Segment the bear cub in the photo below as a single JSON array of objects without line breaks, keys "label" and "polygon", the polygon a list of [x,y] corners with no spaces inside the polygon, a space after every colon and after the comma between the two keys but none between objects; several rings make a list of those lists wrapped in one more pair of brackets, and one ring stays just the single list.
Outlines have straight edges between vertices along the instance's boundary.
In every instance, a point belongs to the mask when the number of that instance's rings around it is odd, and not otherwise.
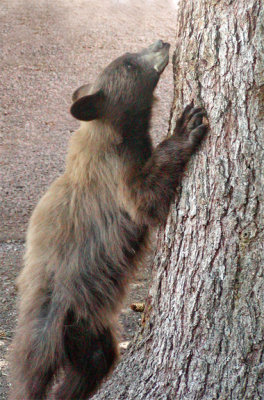
[{"label": "bear cub", "polygon": [[158,224],[165,221],[177,187],[182,179],[184,169],[191,156],[196,152],[207,131],[207,127],[203,122],[204,110],[188,104],[177,122],[174,134],[153,149],[149,131],[154,90],[169,59],[169,44],[159,40],[149,47],[137,53],[126,53],[108,65],[92,85],[86,85],[74,92],[71,114],[81,122],[80,128],[71,138],[64,174],[53,183],[37,205],[30,220],[26,243],[25,265],[18,279],[19,297],[19,311],[18,324],[12,346],[11,359],[12,386],[10,399],[15,400],[38,400],[46,398],[52,389],[55,400],[87,399],[94,393],[105,376],[113,369],[118,357],[117,319],[127,285],[146,254],[149,231]]}]

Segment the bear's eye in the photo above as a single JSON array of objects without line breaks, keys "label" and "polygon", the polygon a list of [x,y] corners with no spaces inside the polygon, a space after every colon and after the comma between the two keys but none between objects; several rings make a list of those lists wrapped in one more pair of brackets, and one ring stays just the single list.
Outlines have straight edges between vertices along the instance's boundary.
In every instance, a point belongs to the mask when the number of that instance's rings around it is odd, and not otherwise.
[{"label": "bear's eye", "polygon": [[127,70],[132,70],[133,68],[133,70],[137,68],[136,64],[135,64],[132,62],[128,60],[124,61],[124,64]]}]

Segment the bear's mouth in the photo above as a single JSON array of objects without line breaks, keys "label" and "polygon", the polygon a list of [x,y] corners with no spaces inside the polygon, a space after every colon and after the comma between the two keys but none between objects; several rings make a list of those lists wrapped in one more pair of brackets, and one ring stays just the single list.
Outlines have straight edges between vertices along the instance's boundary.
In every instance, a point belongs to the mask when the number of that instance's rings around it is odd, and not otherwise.
[{"label": "bear's mouth", "polygon": [[153,68],[160,74],[163,72],[168,63],[169,59],[169,52],[170,44],[162,41],[163,40],[159,40],[155,42],[152,45],[145,49],[140,53],[140,58],[142,58],[142,61],[147,63],[148,64]]}]

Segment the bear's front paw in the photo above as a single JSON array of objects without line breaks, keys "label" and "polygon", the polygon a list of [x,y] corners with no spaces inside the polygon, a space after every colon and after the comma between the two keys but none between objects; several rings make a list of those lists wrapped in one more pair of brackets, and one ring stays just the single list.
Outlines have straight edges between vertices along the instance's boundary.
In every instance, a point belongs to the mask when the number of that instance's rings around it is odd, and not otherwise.
[{"label": "bear's front paw", "polygon": [[204,109],[200,107],[194,107],[192,103],[186,106],[181,116],[177,121],[175,131],[175,136],[176,136],[187,144],[194,148],[198,147],[201,142],[205,136],[208,129],[208,121],[206,115],[206,113]]}]

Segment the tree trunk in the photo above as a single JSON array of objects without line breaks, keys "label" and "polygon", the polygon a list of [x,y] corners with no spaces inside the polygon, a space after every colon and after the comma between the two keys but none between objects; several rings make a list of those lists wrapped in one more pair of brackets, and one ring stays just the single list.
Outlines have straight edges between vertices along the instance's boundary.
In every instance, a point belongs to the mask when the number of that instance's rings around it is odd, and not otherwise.
[{"label": "tree trunk", "polygon": [[132,346],[102,389],[93,399],[155,400],[174,399],[216,399],[241,400],[264,399],[264,281],[263,277],[264,255],[264,204],[263,200],[264,142],[263,121],[264,107],[264,8],[262,0],[188,0],[181,0],[177,22],[177,42],[173,60],[174,68],[175,94],[170,123],[170,132],[174,129],[176,118],[185,105],[193,99],[207,110],[211,129],[205,144],[191,162],[177,200],[177,204],[173,206],[165,228],[159,230],[157,250],[153,270],[153,281],[150,289],[144,325]]}]

